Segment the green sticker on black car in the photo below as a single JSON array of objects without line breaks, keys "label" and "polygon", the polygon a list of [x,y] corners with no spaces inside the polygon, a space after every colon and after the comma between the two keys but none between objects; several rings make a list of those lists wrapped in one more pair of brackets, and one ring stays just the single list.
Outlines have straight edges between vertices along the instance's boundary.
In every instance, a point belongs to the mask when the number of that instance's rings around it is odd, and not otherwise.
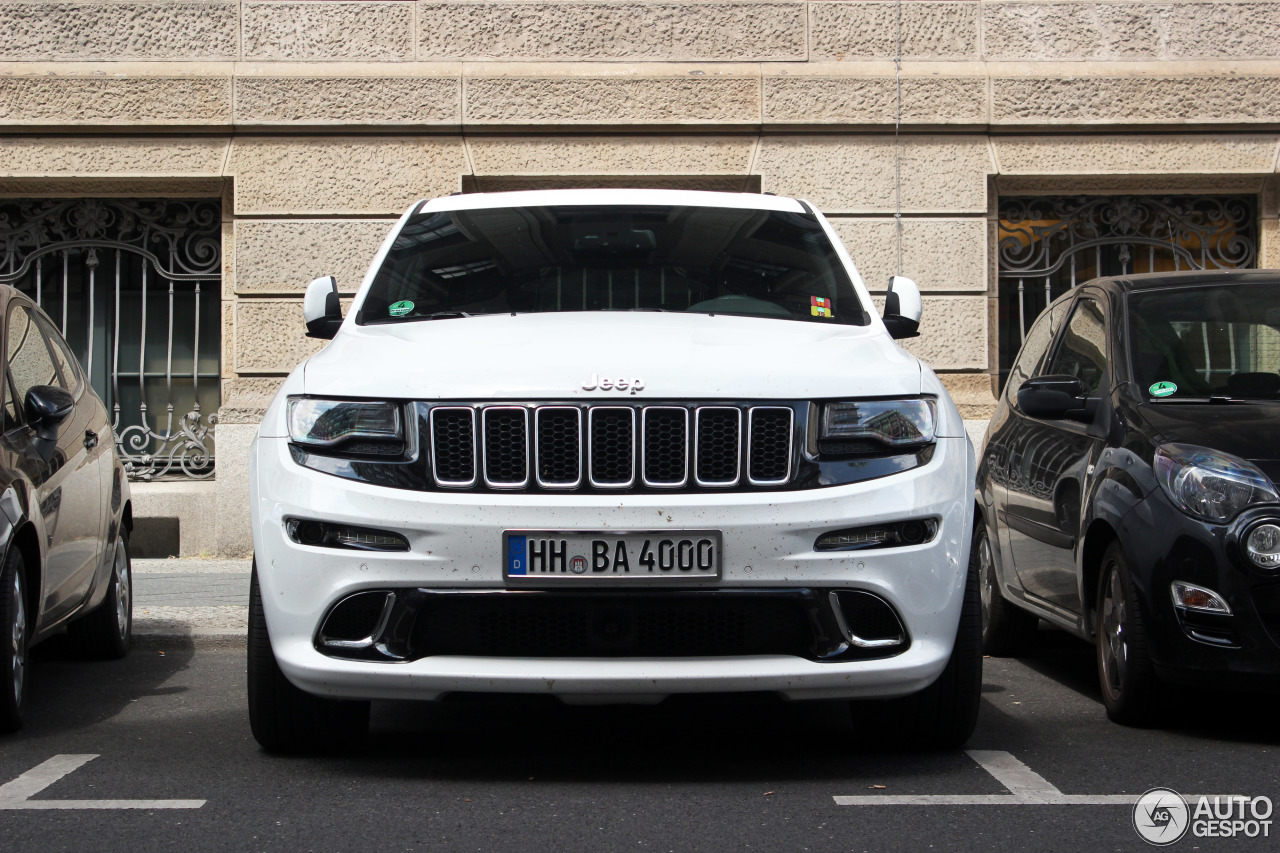
[{"label": "green sticker on black car", "polygon": [[1167,381],[1161,381],[1151,385],[1148,392],[1155,397],[1165,397],[1174,394],[1177,390],[1177,384]]},{"label": "green sticker on black car", "polygon": [[414,302],[407,300],[403,300],[391,304],[388,309],[390,315],[394,317],[399,317],[404,316],[411,312],[414,306]]}]

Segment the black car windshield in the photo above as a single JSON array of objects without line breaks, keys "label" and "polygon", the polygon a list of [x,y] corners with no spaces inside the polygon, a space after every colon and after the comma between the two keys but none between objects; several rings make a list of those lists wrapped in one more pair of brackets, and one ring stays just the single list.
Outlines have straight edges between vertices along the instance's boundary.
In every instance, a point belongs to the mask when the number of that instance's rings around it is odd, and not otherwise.
[{"label": "black car windshield", "polygon": [[1187,398],[1219,396],[1243,399],[1280,400],[1280,282],[1242,285],[1204,285],[1132,293],[1128,298],[1130,348],[1135,381],[1149,398]]},{"label": "black car windshield", "polygon": [[793,212],[715,207],[598,205],[594,206],[546,206],[466,210],[416,214],[406,223],[378,272],[356,318],[359,324],[390,323],[496,313],[595,311],[663,311],[740,315],[824,323],[867,325],[870,320],[832,244],[815,216]]}]

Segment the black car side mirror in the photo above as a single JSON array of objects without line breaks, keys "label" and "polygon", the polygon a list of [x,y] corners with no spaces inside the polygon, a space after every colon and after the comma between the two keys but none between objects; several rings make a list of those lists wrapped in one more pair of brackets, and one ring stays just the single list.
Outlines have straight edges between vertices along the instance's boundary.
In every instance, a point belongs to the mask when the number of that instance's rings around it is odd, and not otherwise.
[{"label": "black car side mirror", "polygon": [[60,423],[70,415],[74,406],[74,398],[67,390],[58,387],[46,385],[38,385],[30,388],[24,397],[24,411],[27,421],[35,430],[38,438],[47,441],[56,441]]},{"label": "black car side mirror", "polygon": [[1101,398],[1085,396],[1081,379],[1068,375],[1044,375],[1031,378],[1024,382],[1017,392],[1017,405],[1022,412],[1033,417],[1055,419],[1067,418],[1086,422],[1092,420]]},{"label": "black car side mirror", "polygon": [[326,276],[312,280],[305,291],[303,309],[307,337],[329,340],[334,338],[342,322],[341,308],[336,280],[333,276]]}]

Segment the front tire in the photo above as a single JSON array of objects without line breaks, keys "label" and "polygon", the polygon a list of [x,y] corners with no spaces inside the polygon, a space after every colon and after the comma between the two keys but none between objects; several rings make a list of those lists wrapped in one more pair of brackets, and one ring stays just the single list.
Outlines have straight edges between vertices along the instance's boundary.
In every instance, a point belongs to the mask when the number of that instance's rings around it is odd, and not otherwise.
[{"label": "front tire", "polygon": [[68,626],[68,638],[78,653],[85,657],[107,660],[124,658],[132,646],[133,604],[133,593],[131,561],[126,537],[122,530],[115,543],[112,571],[106,596],[99,606],[89,613]]},{"label": "front tire", "polygon": [[[852,708],[855,727],[871,726],[867,730],[877,737],[885,735],[897,746],[928,750],[959,748],[968,740],[975,729],[981,700],[982,676],[982,620],[979,581],[980,556],[977,547],[971,547],[960,618],[953,650],[945,668],[933,684],[916,694],[896,699],[871,703],[855,702]],[[979,536],[986,534],[979,522],[972,545],[977,546]]]},{"label": "front tire", "polygon": [[979,519],[972,548],[978,553],[981,608],[982,612],[982,647],[984,654],[996,657],[1015,656],[1025,651],[1033,642],[1039,621],[1037,617],[1019,608],[1003,597],[996,571],[994,556],[988,533],[984,523]]},{"label": "front tire", "polygon": [[4,631],[0,639],[0,727],[0,733],[16,731],[22,726],[26,691],[30,629],[25,592],[25,575],[23,559],[17,548],[12,548],[0,570],[0,630]]},{"label": "front tire", "polygon": [[270,644],[255,563],[251,575],[247,645],[248,701],[251,730],[261,747],[268,752],[290,754],[320,751],[353,742],[367,733],[370,709],[370,702],[330,700],[307,693],[291,683],[280,669]]},{"label": "front tire", "polygon": [[1107,716],[1114,722],[1129,726],[1148,726],[1157,721],[1163,691],[1150,658],[1144,608],[1134,584],[1132,564],[1118,543],[1113,542],[1104,553],[1095,617],[1095,636],[1100,687]]}]

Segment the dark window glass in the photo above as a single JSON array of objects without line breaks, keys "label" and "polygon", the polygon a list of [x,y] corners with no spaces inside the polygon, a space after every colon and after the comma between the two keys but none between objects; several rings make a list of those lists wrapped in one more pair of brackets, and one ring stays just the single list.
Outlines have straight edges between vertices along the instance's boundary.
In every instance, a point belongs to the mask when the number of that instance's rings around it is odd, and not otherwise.
[{"label": "dark window glass", "polygon": [[37,317],[38,324],[48,341],[53,358],[68,390],[74,395],[78,393],[80,386],[80,375],[74,359],[65,341],[57,331],[43,317]]},{"label": "dark window glass", "polygon": [[443,315],[527,312],[650,310],[743,315],[815,322],[866,325],[870,321],[832,245],[815,216],[798,213],[706,207],[620,206],[556,206],[470,210],[422,214],[409,220],[377,274],[356,320],[361,324],[421,320]]},{"label": "dark window glass", "polygon": [[1083,296],[1077,299],[1065,332],[1062,336],[1057,350],[1048,366],[1042,373],[1073,376],[1080,379],[1085,394],[1094,394],[1101,385],[1106,369],[1106,319],[1102,303],[1094,298]]},{"label": "dark window glass", "polygon": [[1026,380],[1034,375],[1057,331],[1061,325],[1061,320],[1071,302],[1067,301],[1052,305],[1049,309],[1042,312],[1029,330],[1007,380],[1007,388],[1008,399],[1016,399],[1017,392]]},{"label": "dark window glass", "polygon": [[55,366],[48,347],[29,311],[24,307],[19,306],[10,312],[9,317],[7,353],[11,372],[15,385],[16,401],[24,400],[29,388],[39,385],[51,385],[66,388]]},{"label": "dark window glass", "polygon": [[1280,399],[1280,283],[1251,283],[1247,285],[1211,285],[1132,293],[1128,298],[1129,340],[1134,379],[1145,394],[1160,397],[1228,396],[1247,399]]}]

